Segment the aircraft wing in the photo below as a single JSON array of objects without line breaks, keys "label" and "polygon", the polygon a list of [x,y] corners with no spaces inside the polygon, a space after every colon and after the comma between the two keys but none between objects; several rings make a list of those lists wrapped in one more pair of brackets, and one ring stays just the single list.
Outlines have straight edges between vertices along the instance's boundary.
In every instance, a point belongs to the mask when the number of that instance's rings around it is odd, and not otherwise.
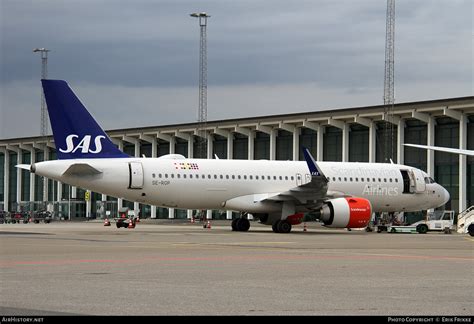
[{"label": "aircraft wing", "polygon": [[472,156],[474,156],[474,150],[459,149],[443,147],[434,146],[430,146],[413,144],[403,144],[406,146],[419,148],[423,149],[439,151],[457,154]]},{"label": "aircraft wing", "polygon": [[276,194],[265,199],[271,201],[295,201],[297,205],[312,205],[317,204],[330,197],[343,197],[346,195],[342,192],[328,191],[328,181],[326,177],[318,166],[316,162],[308,150],[309,149],[304,148],[304,154],[311,176],[311,181],[305,184],[293,188],[287,191]]}]

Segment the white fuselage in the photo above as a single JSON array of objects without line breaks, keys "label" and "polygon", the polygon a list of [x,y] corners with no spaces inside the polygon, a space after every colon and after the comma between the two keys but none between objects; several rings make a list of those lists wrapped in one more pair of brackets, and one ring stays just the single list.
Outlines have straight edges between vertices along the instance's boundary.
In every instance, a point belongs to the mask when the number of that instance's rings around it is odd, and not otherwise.
[{"label": "white fuselage", "polygon": [[[303,161],[233,160],[182,159],[166,158],[118,158],[116,159],[85,159],[48,161],[36,163],[34,167],[36,174],[96,192],[129,200],[157,206],[187,209],[208,209],[235,210],[249,212],[276,212],[280,207],[275,204],[256,204],[255,201],[274,196],[311,181],[307,164]],[[332,162],[317,162],[320,169],[329,180],[328,187],[328,196],[354,196],[369,199],[373,212],[392,211],[415,211],[433,208],[443,205],[450,196],[443,187],[435,183],[425,183],[426,173],[411,167],[394,164],[383,164]],[[72,164],[86,164],[102,173],[96,174],[63,174]],[[407,171],[412,175],[410,192],[407,192],[400,169]],[[239,197],[253,197],[248,205],[245,200],[234,200]]]}]

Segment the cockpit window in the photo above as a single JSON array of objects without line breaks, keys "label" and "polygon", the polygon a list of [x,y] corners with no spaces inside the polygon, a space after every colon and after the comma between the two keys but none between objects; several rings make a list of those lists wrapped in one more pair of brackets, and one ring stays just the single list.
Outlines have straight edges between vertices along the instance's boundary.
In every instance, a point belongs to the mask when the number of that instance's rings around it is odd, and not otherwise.
[{"label": "cockpit window", "polygon": [[425,178],[425,182],[426,184],[430,184],[437,183],[430,177],[425,177],[424,180]]}]

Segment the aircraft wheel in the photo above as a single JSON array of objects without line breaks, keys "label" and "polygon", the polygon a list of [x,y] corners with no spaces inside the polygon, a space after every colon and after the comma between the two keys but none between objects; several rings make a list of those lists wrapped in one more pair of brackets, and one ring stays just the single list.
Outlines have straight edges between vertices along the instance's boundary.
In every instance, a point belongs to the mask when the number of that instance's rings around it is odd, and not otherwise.
[{"label": "aircraft wheel", "polygon": [[238,231],[240,231],[244,232],[248,231],[250,227],[250,223],[249,220],[244,218],[240,218],[236,225]]},{"label": "aircraft wheel", "polygon": [[279,225],[281,222],[281,220],[278,220],[272,224],[272,228],[273,232],[278,233],[280,233],[279,229]]},{"label": "aircraft wheel", "polygon": [[289,233],[291,231],[292,227],[292,226],[288,221],[284,220],[282,221],[280,221],[278,225],[278,232],[281,233]]},{"label": "aircraft wheel", "polygon": [[231,223],[232,231],[237,231],[238,229],[237,225],[239,220],[241,219],[239,218],[235,218],[237,219],[233,219]]}]

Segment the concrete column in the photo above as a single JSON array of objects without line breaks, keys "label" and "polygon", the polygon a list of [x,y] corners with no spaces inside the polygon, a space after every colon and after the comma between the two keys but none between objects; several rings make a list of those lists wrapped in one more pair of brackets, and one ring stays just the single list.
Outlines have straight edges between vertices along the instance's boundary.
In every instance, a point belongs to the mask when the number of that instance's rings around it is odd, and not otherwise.
[{"label": "concrete column", "polygon": [[250,130],[248,134],[248,160],[253,160],[254,158],[254,147],[255,131],[251,130]]},{"label": "concrete column", "polygon": [[92,196],[92,192],[89,190],[86,191],[89,193],[89,198],[90,199],[86,200],[86,218],[89,219],[90,219],[91,215],[91,211],[92,203],[91,205]]},{"label": "concrete column", "polygon": [[[24,169],[17,168],[17,172],[16,196],[16,200],[17,204],[21,202],[21,190],[22,186],[21,185],[22,181],[22,177],[23,173],[22,170]],[[20,149],[18,149],[17,154],[17,164],[22,164],[22,155],[23,157],[22,150]],[[18,204],[17,207],[17,211],[19,211],[19,209]]]},{"label": "concrete column", "polygon": [[371,121],[369,127],[369,163],[375,163],[376,161],[376,133],[377,127],[375,122]]},{"label": "concrete column", "polygon": [[[31,202],[35,201],[35,189],[36,175],[32,173],[30,173],[30,192],[29,201]],[[31,155],[30,164],[31,164],[35,163],[36,159],[36,152],[34,148],[33,147],[30,151],[30,157]]]},{"label": "concrete column", "polygon": [[[117,198],[117,211],[121,208],[123,207],[123,198]],[[123,141],[121,140],[117,140],[118,144],[118,146],[119,150],[123,152]]]},{"label": "concrete column", "polygon": [[295,127],[295,128],[292,134],[293,134],[293,151],[292,160],[294,161],[298,161],[299,159],[299,154],[300,150],[299,139],[301,131],[301,128]]},{"label": "concrete column", "polygon": [[208,134],[207,139],[207,159],[213,159],[213,142],[214,138],[213,134]]},{"label": "concrete column", "polygon": [[175,152],[175,148],[176,140],[174,136],[171,136],[169,143],[169,154],[174,154]]},{"label": "concrete column", "polygon": [[228,136],[227,137],[227,159],[233,159],[233,142],[234,136],[232,132],[229,132]]},{"label": "concrete column", "polygon": [[[434,117],[430,116],[427,125],[427,145],[430,146],[434,146],[435,144],[435,125],[436,123]],[[432,150],[427,150],[427,172],[430,176],[434,178],[435,170],[435,152]]]},{"label": "concrete column", "polygon": [[[48,201],[48,196],[49,182],[47,178],[45,177],[43,177],[43,201]],[[49,153],[49,149],[47,145],[45,145],[44,150],[44,161],[48,161],[50,156]]]},{"label": "concrete column", "polygon": [[3,199],[4,206],[4,210],[7,211],[9,210],[9,170],[10,158],[8,150],[2,150],[2,153],[4,153],[4,177],[3,181],[4,191],[4,201]]},{"label": "concrete column", "polygon": [[192,135],[190,135],[188,141],[188,157],[189,159],[193,158],[194,144],[194,136]]},{"label": "concrete column", "polygon": [[212,210],[207,210],[206,213],[206,219],[212,219]]},{"label": "concrete column", "polygon": [[[171,136],[170,138],[169,145],[169,154],[174,154],[175,152],[175,148],[176,140],[175,136]],[[174,210],[174,208],[168,208],[168,218],[170,219],[174,219],[175,215]]]},{"label": "concrete column", "polygon": [[[155,137],[154,136],[151,142],[152,150],[152,158],[156,158],[157,156],[157,138]],[[150,217],[153,219],[157,218],[156,217],[157,207],[153,205],[151,207],[151,213]]]},{"label": "concrete column", "polygon": [[233,211],[226,211],[226,219],[228,220],[232,220],[232,215],[233,217],[232,212]]},{"label": "concrete column", "polygon": [[323,161],[324,156],[323,155],[324,149],[323,151],[324,140],[324,136],[325,127],[320,125],[318,128],[317,133],[317,147],[316,160],[319,161]]},{"label": "concrete column", "polygon": [[70,195],[72,199],[76,199],[77,197],[77,187],[73,186],[70,186],[69,189],[71,191]]},{"label": "concrete column", "polygon": [[[467,156],[460,154],[459,157],[459,208],[458,212],[464,211],[467,207]],[[467,126],[468,119],[466,114],[461,114],[459,121],[459,149],[467,149]]]},{"label": "concrete column", "polygon": [[187,213],[187,219],[191,219],[193,215],[194,210],[189,210],[188,208]]},{"label": "concrete column", "polygon": [[405,121],[404,119],[400,119],[398,123],[397,132],[397,163],[400,164],[404,164],[404,145],[403,147],[404,141]]},{"label": "concrete column", "polygon": [[345,123],[342,129],[342,162],[348,162],[349,160],[349,138],[350,128],[349,124]]},{"label": "concrete column", "polygon": [[57,202],[61,202],[62,196],[62,183],[58,181],[57,184],[57,195],[56,200]]},{"label": "concrete column", "polygon": [[[135,157],[140,157],[140,144],[141,144],[140,140],[136,140],[134,144],[134,153]],[[139,216],[138,215],[140,209],[139,204],[138,202],[134,202],[134,206],[135,216]]]},{"label": "concrete column", "polygon": [[270,146],[269,159],[271,160],[275,160],[276,158],[276,138],[278,130],[276,129],[272,129],[269,134],[270,138]]}]

